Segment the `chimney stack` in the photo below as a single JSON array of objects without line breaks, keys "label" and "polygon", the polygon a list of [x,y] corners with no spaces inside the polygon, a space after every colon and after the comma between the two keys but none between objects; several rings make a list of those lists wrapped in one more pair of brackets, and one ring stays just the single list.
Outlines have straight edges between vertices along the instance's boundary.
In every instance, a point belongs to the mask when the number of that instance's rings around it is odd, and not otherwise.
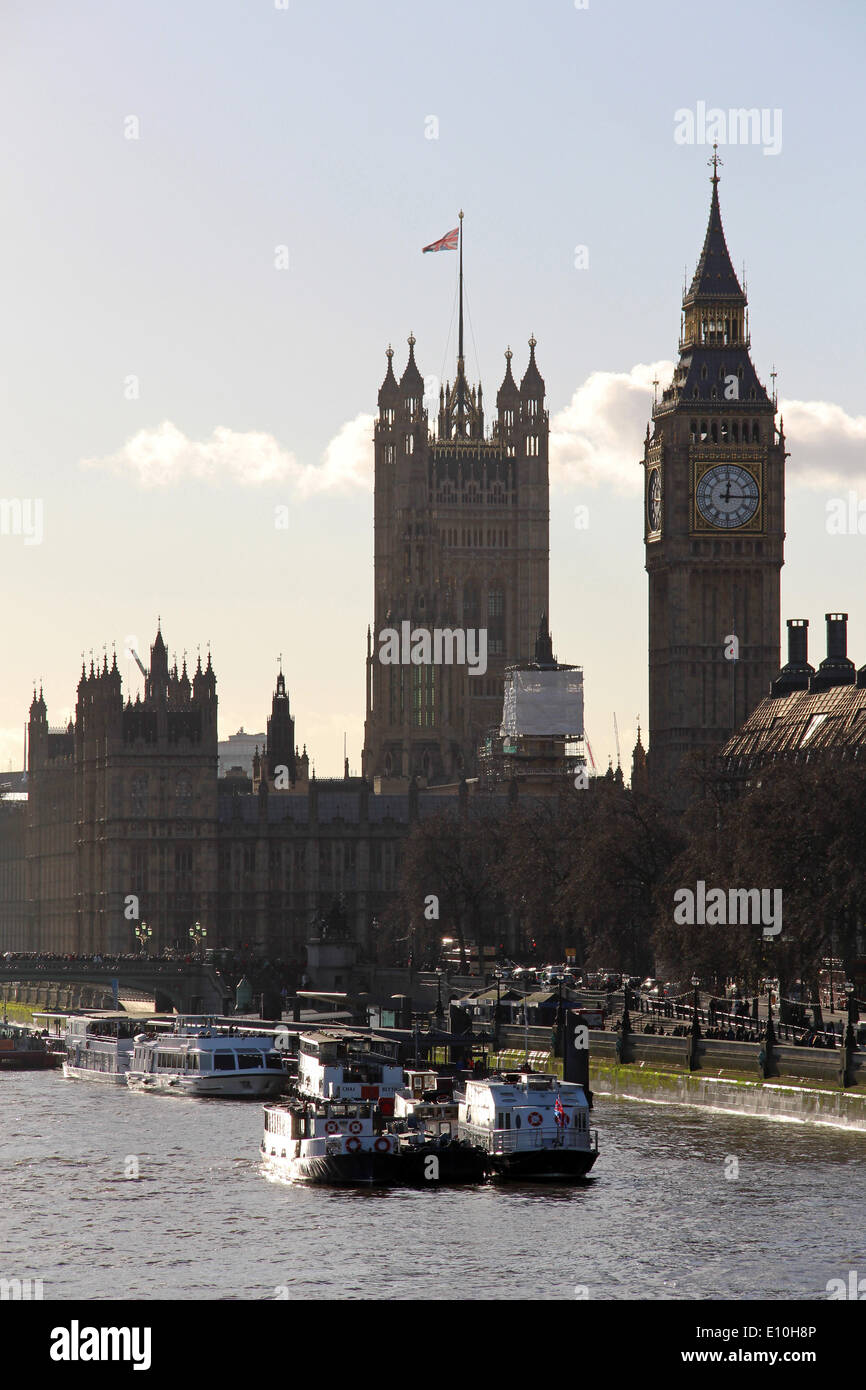
[{"label": "chimney stack", "polygon": [[776,679],[771,684],[771,696],[780,697],[795,691],[809,688],[810,678],[814,676],[814,669],[808,662],[808,633],[809,621],[805,619],[789,619],[787,623],[788,633],[788,660]]},{"label": "chimney stack", "polygon": [[809,682],[809,690],[815,692],[838,686],[854,684],[856,677],[854,664],[847,656],[847,625],[848,615],[841,613],[830,613],[825,615],[827,627],[827,656]]}]

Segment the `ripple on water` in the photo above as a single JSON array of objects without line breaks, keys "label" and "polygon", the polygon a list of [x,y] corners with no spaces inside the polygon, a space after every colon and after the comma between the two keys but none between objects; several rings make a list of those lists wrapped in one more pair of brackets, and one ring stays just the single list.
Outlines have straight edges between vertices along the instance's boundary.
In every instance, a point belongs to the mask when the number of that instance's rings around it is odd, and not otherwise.
[{"label": "ripple on water", "polygon": [[[866,1134],[805,1126],[780,1126],[749,1117],[601,1099],[594,1112],[603,1151],[592,1178],[576,1187],[494,1186],[436,1191],[319,1189],[263,1177],[258,1158],[260,1107],[158,1098],[61,1082],[52,1074],[31,1073],[3,1080],[8,1127],[0,1140],[0,1208],[3,1212],[4,1259],[44,1280],[47,1298],[107,1298],[121,1291],[132,1298],[273,1298],[284,1288],[291,1298],[572,1299],[583,1285],[594,1299],[826,1298],[826,1281],[866,1265],[856,1165],[866,1159]],[[125,1159],[138,1157],[139,1179],[124,1177]],[[738,1177],[726,1178],[726,1159],[737,1158]]]}]

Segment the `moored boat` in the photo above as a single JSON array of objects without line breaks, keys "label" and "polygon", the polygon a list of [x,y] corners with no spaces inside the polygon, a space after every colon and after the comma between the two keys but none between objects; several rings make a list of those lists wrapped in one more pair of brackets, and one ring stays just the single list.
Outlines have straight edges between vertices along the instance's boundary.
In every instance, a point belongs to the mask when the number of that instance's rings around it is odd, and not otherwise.
[{"label": "moored boat", "polygon": [[69,1016],[66,1026],[66,1057],[63,1064],[64,1077],[110,1084],[125,1084],[132,1059],[135,1033],[141,1028],[140,1020],[134,1020],[124,1013],[100,1011],[93,1013]]},{"label": "moored boat", "polygon": [[45,1039],[37,1033],[23,1025],[3,1021],[0,1025],[0,1071],[13,1070],[39,1070],[61,1066],[62,1056],[50,1050]]},{"label": "moored boat", "polygon": [[133,1059],[127,1075],[127,1083],[131,1089],[145,1092],[202,1097],[253,1098],[276,1096],[284,1090],[286,1078],[280,1053],[274,1048],[272,1034],[242,1033],[234,1028],[220,1028],[207,1018],[180,1018],[170,1031],[155,1035],[139,1034],[134,1041]]},{"label": "moored boat", "polygon": [[264,1132],[260,1147],[264,1171],[285,1179],[340,1186],[437,1186],[445,1184],[480,1182],[485,1176],[485,1162],[477,1150],[443,1134],[435,1138],[422,1131],[402,1130],[384,1115],[376,1102],[311,1101],[297,1098],[264,1106]]},{"label": "moored boat", "polygon": [[492,1176],[503,1179],[539,1179],[574,1180],[588,1174],[598,1156],[597,1132],[589,1128],[589,1105],[583,1086],[564,1082],[552,1075],[523,1072],[469,1080],[459,1106],[458,1136],[485,1154]]},{"label": "moored boat", "polygon": [[294,1100],[264,1106],[264,1133],[260,1148],[265,1170],[283,1178],[335,1185],[387,1185],[398,1180],[397,1142],[384,1133],[384,1126],[374,1115],[375,1105]]}]

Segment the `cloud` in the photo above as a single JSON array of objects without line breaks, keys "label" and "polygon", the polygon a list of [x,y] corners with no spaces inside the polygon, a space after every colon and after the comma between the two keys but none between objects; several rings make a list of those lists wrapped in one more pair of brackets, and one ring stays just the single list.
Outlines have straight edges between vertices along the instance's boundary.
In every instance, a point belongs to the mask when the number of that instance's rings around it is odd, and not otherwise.
[{"label": "cloud", "polygon": [[239,432],[219,425],[207,440],[191,440],[169,420],[154,428],[139,431],[112,455],[82,460],[82,468],[106,470],[130,478],[144,488],[167,487],[191,480],[214,484],[227,482],[252,487],[276,483],[293,483],[301,495],[372,487],[372,439],[374,416],[361,414],[344,424],[325,449],[321,465],[301,464],[294,453],[282,447],[272,435],[255,431]]},{"label": "cloud", "polygon": [[657,378],[662,387],[670,381],[675,366],[669,360],[650,364],[638,364],[628,372],[594,372],[576,389],[569,404],[551,417],[549,453],[551,485],[562,489],[609,484],[618,492],[640,493],[643,483],[639,464],[646,427],[652,408],[653,380]]},{"label": "cloud", "polygon": [[[168,487],[191,479],[210,484],[232,483],[247,487],[289,483],[300,497],[373,489],[373,415],[361,413],[344,423],[327,445],[318,464],[303,463],[270,434],[217,427],[207,440],[191,440],[169,420],[135,435],[114,455],[83,460],[82,466],[127,476],[144,488]],[[642,489],[641,455],[646,426],[651,414],[654,378],[664,387],[672,378],[674,363],[665,360],[636,365],[626,372],[593,371],[575,391],[569,404],[551,416],[550,475],[553,489],[607,486],[620,493],[638,494]],[[787,400],[781,404],[789,452],[787,475],[790,485],[823,490],[858,484],[866,488],[866,416],[853,416],[832,402]]]},{"label": "cloud", "polygon": [[[620,492],[641,492],[643,474],[638,466],[647,423],[650,418],[654,377],[665,387],[671,380],[674,364],[668,360],[649,364],[636,364],[628,373],[594,372],[575,391],[569,404],[551,417],[550,452],[551,485],[564,490],[579,487],[607,485]],[[790,487],[825,490],[858,484],[866,489],[866,416],[852,416],[833,402],[788,400],[780,403],[789,455],[786,472]]]},{"label": "cloud", "polygon": [[851,416],[841,407],[830,402],[786,400],[780,404],[780,412],[784,419],[786,446],[791,453],[786,465],[787,481],[805,488],[823,490],[855,484],[866,486],[866,416]]}]

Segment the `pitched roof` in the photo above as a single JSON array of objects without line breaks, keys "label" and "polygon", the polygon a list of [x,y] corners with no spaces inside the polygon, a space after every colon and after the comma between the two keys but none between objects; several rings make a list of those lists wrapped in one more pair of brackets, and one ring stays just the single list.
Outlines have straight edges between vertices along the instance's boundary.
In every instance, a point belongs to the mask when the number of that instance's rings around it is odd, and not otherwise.
[{"label": "pitched roof", "polygon": [[691,285],[683,302],[684,306],[697,299],[735,298],[745,302],[745,296],[733,267],[726,242],[722,223],[718,193],[718,178],[712,178],[713,188],[708,224],[702,251]]}]

